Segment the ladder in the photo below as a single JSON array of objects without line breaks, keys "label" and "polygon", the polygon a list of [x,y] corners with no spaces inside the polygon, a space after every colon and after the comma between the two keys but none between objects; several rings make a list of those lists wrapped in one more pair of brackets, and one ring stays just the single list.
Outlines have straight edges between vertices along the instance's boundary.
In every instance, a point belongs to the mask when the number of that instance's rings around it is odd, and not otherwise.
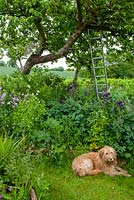
[{"label": "ladder", "polygon": [[99,97],[104,94],[104,93],[108,91],[108,82],[107,77],[106,64],[104,54],[103,33],[102,35],[102,33],[100,30],[99,35],[92,37],[90,35],[88,30],[89,40],[89,45],[91,58],[93,74],[94,76],[95,90],[98,97]]}]

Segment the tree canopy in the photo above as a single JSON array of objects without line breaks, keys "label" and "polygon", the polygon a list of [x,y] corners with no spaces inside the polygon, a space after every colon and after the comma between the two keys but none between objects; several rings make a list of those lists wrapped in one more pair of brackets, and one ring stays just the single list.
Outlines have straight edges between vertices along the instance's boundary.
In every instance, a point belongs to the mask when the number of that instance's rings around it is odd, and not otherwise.
[{"label": "tree canopy", "polygon": [[[20,0],[0,0],[0,48],[3,50],[7,50],[9,56],[19,60],[28,56],[22,72],[24,74],[28,74],[33,66],[41,63],[45,63],[49,61],[53,61],[68,55],[72,47],[77,44],[83,53],[82,47],[87,48],[87,37],[86,37],[88,30],[91,34],[94,31],[98,32],[101,30],[106,34],[104,34],[108,39],[108,45],[119,45],[123,48],[130,48],[130,43],[132,43],[132,39],[134,34],[134,30],[133,26],[134,22],[134,2],[129,0],[65,0]],[[46,55],[42,54],[46,51],[51,52]],[[83,37],[86,40],[83,42]]]}]

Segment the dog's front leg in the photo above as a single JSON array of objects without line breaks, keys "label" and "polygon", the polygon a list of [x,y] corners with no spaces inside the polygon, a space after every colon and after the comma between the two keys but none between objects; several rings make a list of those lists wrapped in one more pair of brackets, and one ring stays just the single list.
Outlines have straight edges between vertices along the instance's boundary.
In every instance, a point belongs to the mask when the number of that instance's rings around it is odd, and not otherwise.
[{"label": "dog's front leg", "polygon": [[120,172],[125,176],[130,176],[132,175],[128,174],[129,173],[125,170],[117,166],[114,168],[119,172]]},{"label": "dog's front leg", "polygon": [[117,166],[116,165],[115,169],[120,172],[129,173],[127,171]]},{"label": "dog's front leg", "polygon": [[104,174],[111,176],[119,176],[121,175],[129,177],[132,175],[129,174],[117,171],[113,171],[115,172],[106,173]]}]

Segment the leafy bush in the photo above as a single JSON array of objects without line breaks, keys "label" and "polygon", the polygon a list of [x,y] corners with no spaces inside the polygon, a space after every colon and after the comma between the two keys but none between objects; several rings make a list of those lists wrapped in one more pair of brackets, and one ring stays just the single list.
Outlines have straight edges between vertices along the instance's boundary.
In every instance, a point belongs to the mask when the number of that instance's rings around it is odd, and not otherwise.
[{"label": "leafy bush", "polygon": [[42,157],[37,157],[36,155],[36,158],[29,153],[25,154],[23,144],[24,139],[21,140],[16,142],[16,141],[10,138],[9,140],[6,136],[0,138],[0,191],[0,195],[5,199],[17,200],[22,199],[29,199],[30,192],[32,188],[34,188],[36,192],[38,199],[47,199],[48,195],[48,183],[45,179],[44,169],[43,164],[44,160],[42,160]]},{"label": "leafy bush", "polygon": [[134,111],[133,107],[134,101],[133,92],[134,80],[116,80],[110,79],[109,83],[112,89],[110,93],[105,93],[98,101],[93,90],[93,86],[91,85],[87,87],[88,81],[82,80],[78,82],[75,93],[71,96],[70,95],[65,88],[67,83],[60,77],[42,70],[36,70],[27,76],[23,76],[15,74],[10,77],[5,78],[1,81],[0,102],[0,114],[1,122],[0,127],[2,132],[10,135],[12,134],[16,137],[26,135],[28,146],[36,147],[38,149],[42,148],[47,149],[47,155],[54,161],[59,161],[64,158],[64,156],[68,150],[81,149],[92,150],[96,150],[107,144],[113,146],[118,152],[120,157],[130,160],[130,164],[134,155],[134,131],[133,133]]},{"label": "leafy bush", "polygon": [[35,96],[33,95],[29,95],[31,96],[28,96],[27,100],[25,100],[19,103],[19,105],[15,108],[13,113],[12,118],[13,134],[15,134],[15,136],[20,136],[25,135],[30,136],[30,133],[35,129],[39,128],[40,121],[45,112],[45,103],[43,102],[41,103],[39,99]]},{"label": "leafy bush", "polygon": [[40,120],[44,112],[45,114],[45,104],[52,100],[57,99],[59,100],[63,95],[63,78],[58,77],[57,75],[49,74],[46,71],[42,70],[36,70],[31,73],[31,74],[27,76],[23,76],[18,73],[16,73],[9,77],[7,76],[2,78],[0,90],[0,119],[2,123],[0,125],[1,131],[4,133],[10,133],[10,134],[14,133],[18,135],[20,134],[18,133],[24,134],[32,131],[34,125],[34,129],[37,129],[36,125],[40,125],[39,118]]}]

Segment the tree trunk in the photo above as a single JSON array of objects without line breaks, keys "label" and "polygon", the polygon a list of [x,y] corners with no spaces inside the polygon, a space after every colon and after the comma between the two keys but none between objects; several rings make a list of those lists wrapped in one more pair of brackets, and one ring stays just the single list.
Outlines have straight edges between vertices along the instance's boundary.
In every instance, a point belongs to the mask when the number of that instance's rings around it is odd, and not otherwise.
[{"label": "tree trunk", "polygon": [[79,68],[77,66],[74,74],[74,76],[73,83],[76,84],[77,84],[78,75],[79,71]]}]

